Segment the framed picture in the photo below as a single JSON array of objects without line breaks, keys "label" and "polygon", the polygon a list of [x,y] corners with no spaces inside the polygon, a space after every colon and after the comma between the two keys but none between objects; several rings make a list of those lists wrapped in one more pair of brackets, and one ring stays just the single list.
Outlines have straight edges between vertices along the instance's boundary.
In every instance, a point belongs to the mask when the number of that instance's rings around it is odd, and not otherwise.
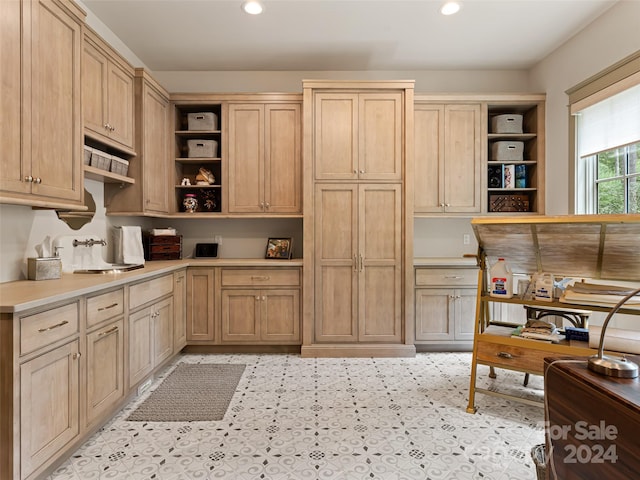
[{"label": "framed picture", "polygon": [[290,259],[292,254],[292,238],[269,238],[267,244],[265,258],[270,259]]}]

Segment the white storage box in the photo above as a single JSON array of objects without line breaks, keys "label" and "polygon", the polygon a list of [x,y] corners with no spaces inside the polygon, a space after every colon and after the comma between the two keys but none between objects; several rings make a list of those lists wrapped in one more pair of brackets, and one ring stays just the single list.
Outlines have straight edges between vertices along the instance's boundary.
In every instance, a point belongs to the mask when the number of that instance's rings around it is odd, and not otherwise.
[{"label": "white storage box", "polygon": [[499,161],[523,161],[524,142],[518,141],[500,141],[492,143],[492,160]]},{"label": "white storage box", "polygon": [[111,155],[96,149],[93,149],[91,157],[90,166],[104,170],[109,171],[111,163],[112,156]]},{"label": "white storage box", "polygon": [[496,133],[519,134],[523,133],[523,116],[518,114],[503,114],[492,117],[491,122],[491,132]]},{"label": "white storage box", "polygon": [[112,158],[110,167],[110,171],[114,173],[119,175],[126,176],[128,171],[129,161],[116,156],[112,154]]},{"label": "white storage box", "polygon": [[93,152],[93,148],[89,146],[85,145],[84,146],[84,151],[83,149],[84,156],[83,161],[84,165],[90,165],[91,163],[91,157]]},{"label": "white storage box", "polygon": [[187,142],[188,158],[213,158],[217,156],[218,141],[213,140],[197,140],[188,140]]},{"label": "white storage box", "polygon": [[218,130],[218,118],[216,114],[212,112],[200,112],[196,113],[191,113],[187,114],[188,130],[199,131],[211,131]]}]

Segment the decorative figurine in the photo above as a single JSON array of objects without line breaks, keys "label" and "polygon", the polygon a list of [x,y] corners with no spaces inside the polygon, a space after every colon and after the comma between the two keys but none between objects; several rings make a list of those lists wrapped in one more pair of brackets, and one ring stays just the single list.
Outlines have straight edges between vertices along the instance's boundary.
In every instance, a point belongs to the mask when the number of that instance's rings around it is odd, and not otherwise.
[{"label": "decorative figurine", "polygon": [[195,213],[198,207],[198,201],[195,194],[191,193],[188,193],[184,195],[183,202],[184,211],[188,213]]}]

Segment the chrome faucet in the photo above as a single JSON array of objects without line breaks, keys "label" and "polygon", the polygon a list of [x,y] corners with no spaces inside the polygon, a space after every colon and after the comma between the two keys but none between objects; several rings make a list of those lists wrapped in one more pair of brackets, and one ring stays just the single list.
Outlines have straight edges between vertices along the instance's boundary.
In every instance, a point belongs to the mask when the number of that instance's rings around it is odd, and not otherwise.
[{"label": "chrome faucet", "polygon": [[86,246],[88,247],[93,246],[99,244],[103,246],[106,246],[107,242],[103,239],[101,239],[95,240],[91,238],[87,240],[82,240],[74,239],[72,243],[73,247],[82,246]]}]

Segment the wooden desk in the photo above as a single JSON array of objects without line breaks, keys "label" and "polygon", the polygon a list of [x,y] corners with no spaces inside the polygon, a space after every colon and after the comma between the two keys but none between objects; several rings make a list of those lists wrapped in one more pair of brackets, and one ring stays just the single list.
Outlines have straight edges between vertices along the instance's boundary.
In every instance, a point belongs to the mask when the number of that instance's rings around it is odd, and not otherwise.
[{"label": "wooden desk", "polygon": [[[564,363],[557,358],[545,358],[545,416],[547,423],[546,438],[547,475],[550,480],[627,480],[640,478],[640,378],[624,379],[604,376],[588,370],[586,358],[575,357],[580,363]],[[640,365],[640,356],[627,356],[631,360]]]}]

